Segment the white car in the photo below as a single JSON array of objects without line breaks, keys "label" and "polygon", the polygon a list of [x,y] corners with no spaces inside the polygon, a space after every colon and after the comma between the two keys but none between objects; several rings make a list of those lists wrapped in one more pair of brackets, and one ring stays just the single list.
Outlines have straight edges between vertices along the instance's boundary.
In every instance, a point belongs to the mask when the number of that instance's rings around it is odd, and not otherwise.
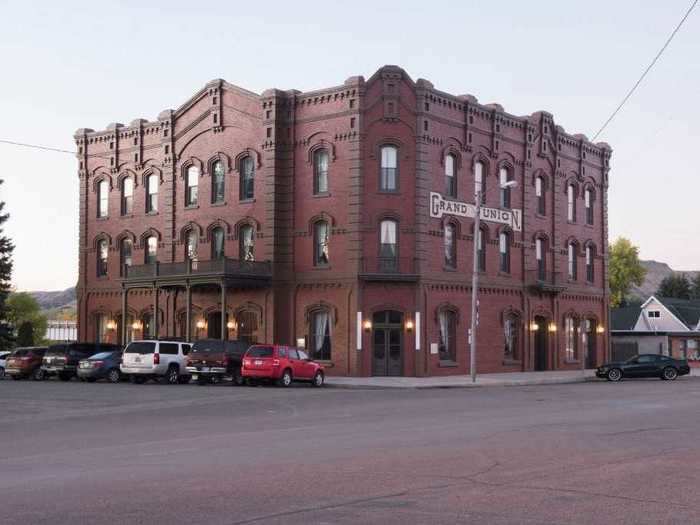
[{"label": "white car", "polygon": [[0,379],[4,379],[5,375],[5,373],[6,361],[9,356],[12,353],[8,351],[4,352],[0,352]]},{"label": "white car", "polygon": [[191,348],[190,344],[177,341],[159,340],[143,340],[131,342],[124,350],[120,367],[122,374],[128,376],[133,383],[142,383],[149,379],[158,379],[167,384],[187,383],[190,379],[186,369],[187,355]]}]

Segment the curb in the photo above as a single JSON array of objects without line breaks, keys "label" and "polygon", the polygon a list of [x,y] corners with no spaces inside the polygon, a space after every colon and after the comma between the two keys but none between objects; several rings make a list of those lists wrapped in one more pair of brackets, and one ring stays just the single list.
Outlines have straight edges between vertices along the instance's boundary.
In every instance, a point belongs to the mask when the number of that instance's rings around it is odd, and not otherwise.
[{"label": "curb", "polygon": [[396,385],[354,384],[336,384],[327,380],[325,384],[325,388],[356,390],[407,390],[450,389],[467,389],[493,387],[532,386],[567,384],[593,382],[602,382],[603,380],[593,377],[587,377],[585,378],[577,378],[555,379],[532,381],[523,380],[498,383],[475,383],[456,384]]}]

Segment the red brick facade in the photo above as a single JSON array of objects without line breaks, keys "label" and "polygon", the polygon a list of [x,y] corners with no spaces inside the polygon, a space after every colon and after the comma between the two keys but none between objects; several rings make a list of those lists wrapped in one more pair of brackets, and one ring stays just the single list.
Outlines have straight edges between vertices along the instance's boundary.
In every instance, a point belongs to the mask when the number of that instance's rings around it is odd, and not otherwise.
[{"label": "red brick facade", "polygon": [[[480,277],[478,371],[485,372],[579,368],[588,341],[589,365],[603,362],[608,348],[607,231],[607,185],[611,149],[604,143],[592,144],[582,135],[569,135],[544,111],[517,118],[496,104],[481,104],[471,95],[454,96],[438,91],[426,80],[413,81],[401,68],[386,65],[370,78],[350,77],[343,85],[312,92],[269,90],[259,95],[215,79],[177,110],[164,110],[155,121],[135,120],[128,126],[113,123],[105,131],[79,130],[75,136],[79,152],[80,212],[79,339],[121,340],[123,295],[120,267],[124,239],[131,239],[133,271],[145,262],[147,237],[156,236],[158,264],[182,270],[190,238],[197,238],[195,259],[202,269],[211,258],[216,228],[223,229],[225,257],[242,260],[242,226],[253,227],[254,261],[269,261],[269,275],[255,283],[234,273],[225,290],[226,336],[234,338],[244,333],[253,340],[293,344],[303,337],[310,352],[329,339],[311,337],[315,325],[330,335],[329,374],[345,375],[398,374],[412,376],[468,373],[473,219],[446,215],[441,219],[429,216],[430,192],[446,193],[446,155],[453,155],[457,202],[473,203],[476,162],[484,168],[485,206],[498,208],[500,169],[519,184],[510,192],[511,207],[522,211],[522,232],[482,220],[486,266]],[[126,304],[128,337],[141,337],[152,321],[157,286],[159,336],[186,336],[186,285],[191,285],[191,338],[201,337],[221,320],[221,289],[213,283],[193,282],[186,276],[180,281],[161,279],[129,289]],[[315,231],[318,221],[328,224],[328,263],[316,264]],[[397,224],[391,267],[386,269],[386,243],[379,224],[389,218]],[[444,236],[448,222],[454,229],[455,267],[446,264]],[[382,173],[382,145],[397,148],[396,171]],[[242,178],[250,163],[254,168],[254,198],[241,199]],[[156,175],[158,210],[146,214],[147,180]],[[508,231],[510,271],[501,271],[499,233]],[[326,152],[328,186],[315,181],[318,150]],[[214,176],[224,167],[224,202],[213,202]],[[186,206],[188,172],[198,185],[197,205]],[[566,278],[570,241],[578,264],[577,279]],[[133,199],[123,214],[123,178],[133,180]],[[535,242],[541,238],[545,273],[534,277],[538,266]],[[382,177],[396,177],[396,190],[388,192],[380,188]],[[106,275],[98,276],[100,252],[106,253]],[[568,185],[572,185],[573,221],[568,220]],[[108,200],[106,217],[98,217],[99,199]],[[536,183],[541,185],[544,213],[539,213]],[[573,318],[573,331],[567,338],[567,316]],[[586,255],[590,258],[593,275],[587,274]],[[315,311],[329,315],[316,322]]]}]

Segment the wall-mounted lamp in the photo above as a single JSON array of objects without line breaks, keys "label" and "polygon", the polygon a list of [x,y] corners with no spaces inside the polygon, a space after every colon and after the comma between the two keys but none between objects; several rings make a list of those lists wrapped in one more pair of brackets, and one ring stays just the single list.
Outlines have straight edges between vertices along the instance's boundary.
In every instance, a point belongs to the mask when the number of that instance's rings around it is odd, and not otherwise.
[{"label": "wall-mounted lamp", "polygon": [[412,320],[408,319],[405,323],[405,327],[408,332],[412,332],[414,327],[414,324]]},{"label": "wall-mounted lamp", "polygon": [[200,329],[200,330],[205,328],[206,326],[206,321],[203,319],[199,319],[196,323],[196,328]]},{"label": "wall-mounted lamp", "polygon": [[112,320],[108,320],[105,326],[107,330],[116,330],[117,326],[117,325],[116,321]]},{"label": "wall-mounted lamp", "polygon": [[132,322],[132,329],[135,330],[141,330],[143,326],[141,321],[137,321],[139,320]]},{"label": "wall-mounted lamp", "polygon": [[228,321],[226,327],[230,330],[236,329],[236,325],[235,321]]},{"label": "wall-mounted lamp", "polygon": [[530,325],[530,330],[534,332],[539,330],[539,326],[536,322],[532,322]]},{"label": "wall-mounted lamp", "polygon": [[365,320],[363,324],[364,331],[366,332],[370,332],[372,328],[372,322],[369,320]]},{"label": "wall-mounted lamp", "polygon": [[548,326],[548,331],[552,333],[553,333],[557,331],[557,327],[555,323],[554,322],[550,322]]},{"label": "wall-mounted lamp", "polygon": [[603,325],[598,325],[596,329],[596,332],[599,334],[605,333],[605,329]]}]

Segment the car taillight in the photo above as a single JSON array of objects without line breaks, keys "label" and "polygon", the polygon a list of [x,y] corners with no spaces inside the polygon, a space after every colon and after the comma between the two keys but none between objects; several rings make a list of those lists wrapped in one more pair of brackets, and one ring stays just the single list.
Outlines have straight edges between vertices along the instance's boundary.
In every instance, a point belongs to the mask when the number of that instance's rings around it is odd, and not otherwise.
[{"label": "car taillight", "polygon": [[99,361],[93,361],[92,364],[93,368],[98,368],[102,366],[103,366],[104,363],[105,362],[97,360]]},{"label": "car taillight", "polygon": [[155,365],[160,364],[160,358],[158,353],[155,353],[153,356],[153,364]]},{"label": "car taillight", "polygon": [[274,359],[272,363],[273,366],[278,366],[280,365],[280,361],[278,359]]},{"label": "car taillight", "polygon": [[250,366],[251,363],[249,359],[243,359],[243,366],[246,367]]}]

